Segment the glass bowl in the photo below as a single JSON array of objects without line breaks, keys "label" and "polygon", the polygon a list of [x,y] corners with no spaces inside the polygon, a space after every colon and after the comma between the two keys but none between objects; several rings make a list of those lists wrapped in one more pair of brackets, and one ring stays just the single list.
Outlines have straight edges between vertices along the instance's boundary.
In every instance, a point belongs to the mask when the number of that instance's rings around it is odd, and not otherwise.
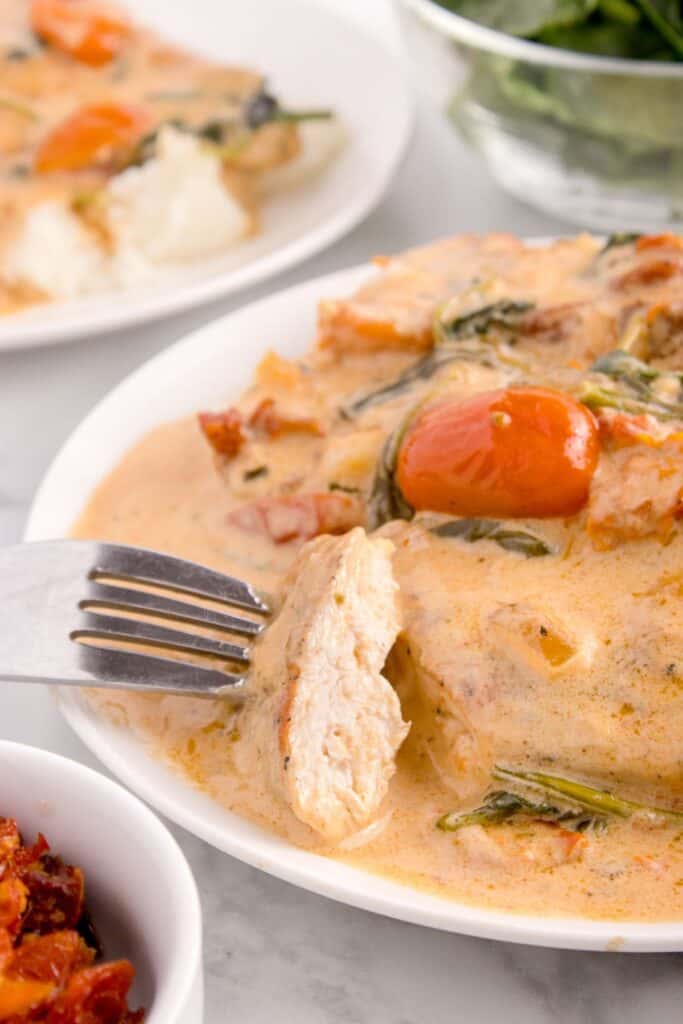
[{"label": "glass bowl", "polygon": [[420,79],[436,96],[459,132],[481,153],[494,177],[505,190],[526,202],[562,218],[604,231],[683,229],[683,64],[594,56],[541,45],[480,26],[441,7],[435,0],[396,0],[407,49],[416,62]]}]

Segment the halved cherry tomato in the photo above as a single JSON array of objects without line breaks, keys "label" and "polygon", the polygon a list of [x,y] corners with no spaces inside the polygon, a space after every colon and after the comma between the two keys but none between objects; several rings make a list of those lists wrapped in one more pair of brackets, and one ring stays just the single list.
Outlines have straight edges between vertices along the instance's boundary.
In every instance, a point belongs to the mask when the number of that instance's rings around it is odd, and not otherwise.
[{"label": "halved cherry tomato", "polygon": [[591,411],[566,394],[548,389],[521,387],[485,393],[463,402],[443,402],[424,411],[408,429],[399,451],[396,480],[405,498],[414,508],[467,516],[534,517],[566,516],[578,512],[587,500],[590,482],[596,467],[599,451],[598,427]]},{"label": "halved cherry tomato", "polygon": [[35,170],[42,174],[60,171],[72,171],[109,163],[118,155],[133,147],[150,126],[150,117],[144,110],[129,105],[110,103],[81,108],[57,125],[42,141],[37,150],[34,163]]},{"label": "halved cherry tomato", "polygon": [[132,26],[123,13],[98,0],[32,0],[30,10],[30,26],[37,36],[50,45],[83,63],[93,66],[98,66],[108,63],[119,53],[132,34]]}]

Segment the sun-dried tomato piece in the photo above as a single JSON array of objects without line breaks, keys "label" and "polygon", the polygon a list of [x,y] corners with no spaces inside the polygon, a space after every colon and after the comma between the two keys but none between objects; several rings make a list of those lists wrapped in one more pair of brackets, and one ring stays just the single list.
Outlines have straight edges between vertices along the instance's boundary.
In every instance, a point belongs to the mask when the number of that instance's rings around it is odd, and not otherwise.
[{"label": "sun-dried tomato piece", "polygon": [[8,930],[4,928],[0,928],[0,977],[14,955],[13,939]]},{"label": "sun-dried tomato piece", "polygon": [[630,414],[610,409],[599,409],[596,415],[599,427],[601,440],[605,446],[614,448],[646,444],[657,447],[664,443],[672,434],[678,433],[680,427],[676,424],[666,423],[649,414]]},{"label": "sun-dried tomato piece", "polygon": [[266,398],[261,401],[251,414],[249,418],[249,426],[255,430],[264,433],[269,437],[277,437],[287,433],[307,434],[315,436],[323,436],[324,430],[320,421],[314,417],[293,415],[279,409],[274,399]]},{"label": "sun-dried tomato piece", "polygon": [[20,876],[28,890],[28,907],[23,926],[26,932],[45,933],[56,930],[76,928],[83,910],[84,882],[82,870],[66,864],[59,858],[45,853],[36,861],[21,870]]},{"label": "sun-dried tomato piece", "polygon": [[363,524],[365,517],[363,505],[357,498],[344,494],[323,492],[319,493],[270,496],[244,505],[232,511],[228,517],[228,521],[244,531],[265,535],[278,544],[298,540],[307,540],[322,534],[343,534],[355,526]]},{"label": "sun-dried tomato piece", "polygon": [[0,817],[0,865],[14,855],[21,845],[21,838],[16,821],[12,819]]},{"label": "sun-dried tomato piece", "polygon": [[0,978],[0,1020],[8,1024],[20,1024],[24,1021],[44,1020],[42,1011],[47,1003],[54,993],[54,987],[51,983],[4,978]]},{"label": "sun-dried tomato piece", "polygon": [[58,998],[52,1006],[46,1019],[46,1024],[120,1024],[128,1012],[127,997],[134,978],[134,970],[128,961],[117,961],[111,963],[83,969],[72,976],[66,989]]},{"label": "sun-dried tomato piece", "polygon": [[644,235],[635,241],[635,248],[637,252],[659,248],[664,248],[679,249],[683,248],[683,241],[677,236],[669,232],[656,234]]},{"label": "sun-dried tomato piece", "polygon": [[88,948],[77,933],[73,931],[59,931],[44,935],[27,936],[15,952],[13,958],[6,971],[7,978],[48,982],[62,988],[74,972],[90,966],[94,958],[94,952]]},{"label": "sun-dried tomato piece", "polygon": [[40,833],[32,846],[23,846],[16,822],[0,817],[0,951],[0,1023],[9,1024],[143,1024],[144,1010],[130,1011],[126,999],[135,973],[130,962],[120,961],[93,967],[93,961],[101,951],[94,928],[83,906],[84,880],[82,871],[50,854],[47,840]]},{"label": "sun-dried tomato piece", "polygon": [[655,284],[668,279],[681,273],[683,266],[678,259],[661,258],[639,264],[615,279],[612,284],[615,289],[622,290],[637,286],[645,286]]},{"label": "sun-dried tomato piece", "polygon": [[22,918],[27,906],[27,889],[20,879],[11,873],[7,873],[0,882],[0,928],[7,930],[11,936],[17,936],[22,926]]},{"label": "sun-dried tomato piece", "polygon": [[220,413],[201,412],[198,417],[200,429],[215,452],[226,457],[231,458],[237,455],[248,439],[243,416],[237,408],[230,408]]},{"label": "sun-dried tomato piece", "polygon": [[39,833],[33,845],[28,847],[23,845],[16,851],[13,857],[13,862],[14,870],[19,874],[29,866],[38,863],[43,855],[49,852],[49,844],[43,834]]},{"label": "sun-dried tomato piece", "polygon": [[106,64],[118,55],[132,34],[132,28],[126,16],[105,3],[86,0],[32,0],[30,7],[31,27],[37,36],[47,44],[85,64],[96,67]]}]

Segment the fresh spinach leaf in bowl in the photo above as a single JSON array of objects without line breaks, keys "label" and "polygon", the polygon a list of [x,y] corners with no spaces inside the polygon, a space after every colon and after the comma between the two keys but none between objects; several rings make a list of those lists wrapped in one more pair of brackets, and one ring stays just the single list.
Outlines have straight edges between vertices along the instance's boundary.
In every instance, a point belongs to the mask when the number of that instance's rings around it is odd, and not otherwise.
[{"label": "fresh spinach leaf in bowl", "polygon": [[[683,4],[676,0],[483,0],[433,0],[436,4],[489,29],[549,47],[530,60],[509,57],[479,45],[462,47],[469,66],[450,107],[451,116],[465,136],[480,149],[495,123],[504,137],[519,139],[554,166],[582,176],[587,174],[618,187],[635,188],[670,197],[672,210],[683,206],[683,140],[680,130],[680,112],[683,101],[683,20]],[[604,58],[619,58],[634,61],[633,68],[555,64],[551,49]],[[660,65],[656,74],[642,74],[637,65],[647,63]]]},{"label": "fresh spinach leaf in bowl", "polygon": [[437,0],[441,5],[463,17],[498,31],[549,45],[591,54],[638,59],[683,60],[683,11],[678,0],[540,0],[534,3],[527,0]]}]

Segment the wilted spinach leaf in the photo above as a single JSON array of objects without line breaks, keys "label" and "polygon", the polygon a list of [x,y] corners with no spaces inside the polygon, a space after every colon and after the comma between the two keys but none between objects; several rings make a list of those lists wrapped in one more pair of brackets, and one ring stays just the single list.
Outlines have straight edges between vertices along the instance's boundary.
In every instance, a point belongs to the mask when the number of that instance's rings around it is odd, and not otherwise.
[{"label": "wilted spinach leaf", "polygon": [[444,538],[456,537],[471,543],[483,539],[494,541],[503,549],[522,554],[526,557],[542,557],[553,553],[552,548],[543,540],[526,531],[509,529],[496,520],[476,518],[465,518],[445,522],[431,528],[430,532],[437,536]]}]

